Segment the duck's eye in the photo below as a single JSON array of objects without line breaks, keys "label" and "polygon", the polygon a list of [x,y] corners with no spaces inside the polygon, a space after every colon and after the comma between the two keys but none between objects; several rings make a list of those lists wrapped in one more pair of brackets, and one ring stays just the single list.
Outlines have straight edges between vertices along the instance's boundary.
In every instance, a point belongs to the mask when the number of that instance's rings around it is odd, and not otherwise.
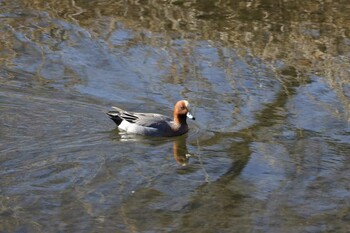
[{"label": "duck's eye", "polygon": [[181,110],[185,110],[185,107],[183,106],[180,107]]}]

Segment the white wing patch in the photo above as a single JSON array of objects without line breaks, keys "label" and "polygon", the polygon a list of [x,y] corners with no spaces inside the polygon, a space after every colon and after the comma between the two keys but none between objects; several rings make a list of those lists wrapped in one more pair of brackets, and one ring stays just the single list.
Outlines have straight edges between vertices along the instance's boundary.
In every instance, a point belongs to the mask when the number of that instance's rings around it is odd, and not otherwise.
[{"label": "white wing patch", "polygon": [[146,127],[138,125],[134,123],[131,123],[125,120],[123,120],[119,126],[118,127],[118,128],[130,133],[141,134],[148,135],[152,135],[156,133],[157,133],[158,129],[150,127]]}]

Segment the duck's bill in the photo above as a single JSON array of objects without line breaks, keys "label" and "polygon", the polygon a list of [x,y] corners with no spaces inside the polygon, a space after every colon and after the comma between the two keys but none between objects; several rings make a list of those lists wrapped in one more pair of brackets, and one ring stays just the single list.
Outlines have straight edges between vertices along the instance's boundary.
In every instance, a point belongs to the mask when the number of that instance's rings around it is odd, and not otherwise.
[{"label": "duck's bill", "polygon": [[193,120],[195,120],[195,118],[192,114],[188,112],[187,115],[187,117]]}]

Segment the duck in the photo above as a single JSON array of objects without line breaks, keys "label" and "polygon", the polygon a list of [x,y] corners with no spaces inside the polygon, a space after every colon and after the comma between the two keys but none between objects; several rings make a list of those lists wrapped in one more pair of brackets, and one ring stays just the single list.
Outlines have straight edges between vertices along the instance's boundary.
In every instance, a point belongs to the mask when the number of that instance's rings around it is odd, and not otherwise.
[{"label": "duck", "polygon": [[188,132],[189,128],[186,119],[188,118],[194,120],[196,119],[190,112],[190,103],[186,100],[181,100],[176,103],[174,107],[173,118],[168,117],[161,114],[153,113],[146,113],[134,112],[126,111],[118,107],[113,107],[112,106],[113,110],[106,113],[116,124],[119,129],[129,133],[137,134],[146,136],[165,137],[173,137],[182,135]]}]

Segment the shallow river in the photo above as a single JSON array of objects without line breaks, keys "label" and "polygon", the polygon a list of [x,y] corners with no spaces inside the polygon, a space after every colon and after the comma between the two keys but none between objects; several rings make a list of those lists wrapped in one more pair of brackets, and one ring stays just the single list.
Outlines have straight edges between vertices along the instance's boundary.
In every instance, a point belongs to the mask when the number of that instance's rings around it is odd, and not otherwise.
[{"label": "shallow river", "polygon": [[[114,1],[104,0],[82,1],[66,0],[62,1],[0,0],[0,232],[260,232],[349,232],[350,226],[350,21],[350,5],[345,1],[160,1]],[[170,116],[175,101],[187,98],[197,121],[188,121],[190,128],[188,135],[172,138],[153,138],[131,135],[119,131],[105,113],[114,105],[133,111],[162,113]]]}]

